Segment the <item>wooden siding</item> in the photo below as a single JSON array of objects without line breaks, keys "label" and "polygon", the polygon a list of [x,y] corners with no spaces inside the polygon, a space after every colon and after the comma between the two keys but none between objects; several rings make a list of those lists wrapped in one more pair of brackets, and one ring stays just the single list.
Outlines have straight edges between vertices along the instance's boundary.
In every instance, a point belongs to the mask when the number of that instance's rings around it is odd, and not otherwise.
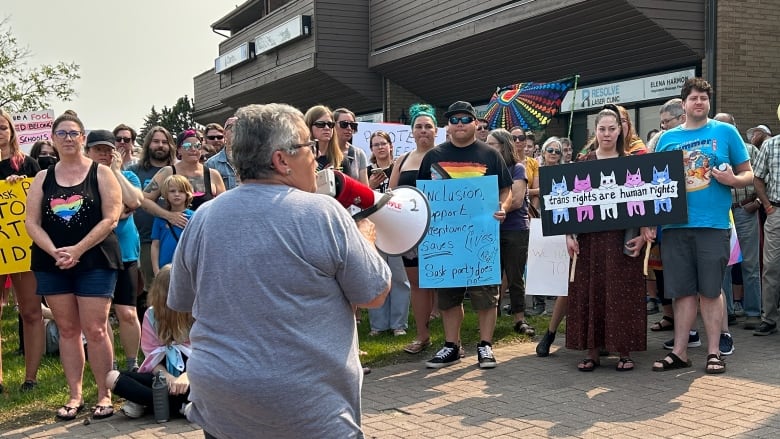
[{"label": "wooden siding", "polygon": [[194,112],[199,112],[222,105],[219,96],[219,79],[213,68],[204,72],[194,78]]},{"label": "wooden siding", "polygon": [[678,40],[682,42],[696,52],[703,56],[704,52],[705,14],[705,0],[628,0],[629,3],[647,17],[655,22]]}]

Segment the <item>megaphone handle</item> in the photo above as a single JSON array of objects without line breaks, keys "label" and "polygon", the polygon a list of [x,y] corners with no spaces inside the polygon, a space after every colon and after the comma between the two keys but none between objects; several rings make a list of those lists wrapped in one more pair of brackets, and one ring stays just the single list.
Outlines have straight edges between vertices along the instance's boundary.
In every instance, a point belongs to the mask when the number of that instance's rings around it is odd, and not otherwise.
[{"label": "megaphone handle", "polygon": [[387,192],[382,195],[381,199],[372,206],[357,213],[352,216],[352,217],[356,222],[367,218],[371,215],[375,213],[389,201],[392,197],[392,193]]}]

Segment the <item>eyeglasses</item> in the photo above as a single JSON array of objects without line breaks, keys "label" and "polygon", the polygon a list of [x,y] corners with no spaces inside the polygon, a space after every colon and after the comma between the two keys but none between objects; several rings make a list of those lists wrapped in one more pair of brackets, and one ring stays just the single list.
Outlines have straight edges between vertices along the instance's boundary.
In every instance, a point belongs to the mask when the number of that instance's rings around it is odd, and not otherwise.
[{"label": "eyeglasses", "polygon": [[185,150],[195,149],[200,150],[202,147],[202,143],[196,143],[186,142],[181,144],[181,147]]},{"label": "eyeglasses", "polygon": [[665,125],[672,121],[676,119],[678,119],[683,115],[681,114],[667,119],[663,119],[662,118],[661,123]]},{"label": "eyeglasses", "polygon": [[223,140],[224,138],[224,136],[222,135],[210,135],[205,137],[209,140]]},{"label": "eyeglasses", "polygon": [[524,141],[526,140],[526,136],[524,135],[512,135],[512,137],[513,141],[517,142],[520,141]]},{"label": "eyeglasses", "polygon": [[340,128],[345,129],[349,127],[355,132],[358,128],[358,124],[357,122],[339,121],[338,124]]},{"label": "eyeglasses", "polygon": [[58,130],[54,132],[55,136],[61,139],[66,139],[64,138],[70,137],[71,139],[75,139],[81,135],[83,134],[83,132],[74,130],[72,131]]},{"label": "eyeglasses", "polygon": [[132,139],[131,137],[116,137],[115,140],[116,143],[131,143]]},{"label": "eyeglasses", "polygon": [[326,127],[330,129],[331,129],[335,126],[334,122],[326,121],[316,121],[312,123],[312,125],[318,128],[323,129]]},{"label": "eyeglasses", "polygon": [[486,125],[479,125],[477,128],[478,131],[484,131],[488,130],[488,126]]},{"label": "eyeglasses", "polygon": [[547,148],[546,151],[547,153],[560,155],[562,153],[561,150],[552,148]]},{"label": "eyeglasses", "polygon": [[316,158],[319,154],[319,149],[318,145],[316,141],[313,140],[308,142],[300,144],[295,144],[291,145],[291,149],[294,151],[301,148],[308,147]]},{"label": "eyeglasses", "polygon": [[471,116],[464,116],[456,117],[458,116],[453,116],[449,118],[449,123],[453,125],[457,125],[459,123],[465,124],[469,124],[473,122],[475,118]]}]

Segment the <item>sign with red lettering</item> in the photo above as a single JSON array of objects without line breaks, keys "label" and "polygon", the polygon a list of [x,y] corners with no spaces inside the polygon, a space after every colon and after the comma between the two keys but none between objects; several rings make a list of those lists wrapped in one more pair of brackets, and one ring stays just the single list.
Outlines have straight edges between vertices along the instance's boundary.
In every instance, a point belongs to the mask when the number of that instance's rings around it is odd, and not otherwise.
[{"label": "sign with red lettering", "polygon": [[34,143],[40,140],[47,140],[51,141],[52,124],[55,118],[54,109],[35,111],[16,113],[12,115],[13,122],[19,142],[21,148],[28,154]]},{"label": "sign with red lettering", "polygon": [[31,177],[12,184],[0,179],[0,275],[30,271],[30,252],[32,241],[28,235],[25,226],[27,193],[33,180]]}]

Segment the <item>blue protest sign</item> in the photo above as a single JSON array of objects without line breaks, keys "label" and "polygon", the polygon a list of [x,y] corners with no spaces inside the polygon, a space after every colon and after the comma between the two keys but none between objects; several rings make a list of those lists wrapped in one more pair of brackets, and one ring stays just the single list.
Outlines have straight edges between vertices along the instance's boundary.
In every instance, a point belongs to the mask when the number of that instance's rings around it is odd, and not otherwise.
[{"label": "blue protest sign", "polygon": [[425,238],[418,247],[420,288],[438,288],[459,287],[501,284],[501,275],[499,253],[499,223],[493,216],[499,205],[497,176],[493,175],[484,177],[437,180],[417,180],[417,186],[426,196],[431,206],[431,218],[429,230]]}]

